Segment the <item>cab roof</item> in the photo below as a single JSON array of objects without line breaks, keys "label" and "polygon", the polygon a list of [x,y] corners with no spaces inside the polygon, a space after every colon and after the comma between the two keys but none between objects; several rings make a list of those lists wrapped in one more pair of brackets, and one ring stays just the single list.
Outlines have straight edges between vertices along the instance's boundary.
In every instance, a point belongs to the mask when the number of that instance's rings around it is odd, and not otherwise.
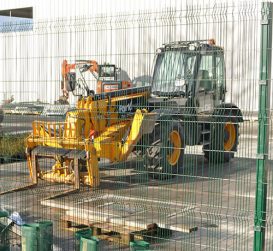
[{"label": "cab roof", "polygon": [[162,51],[175,50],[195,51],[205,50],[218,51],[223,51],[223,48],[219,46],[215,45],[215,41],[214,39],[210,39],[208,40],[202,40],[184,41],[176,41],[165,44],[162,45],[165,47],[160,48]]}]

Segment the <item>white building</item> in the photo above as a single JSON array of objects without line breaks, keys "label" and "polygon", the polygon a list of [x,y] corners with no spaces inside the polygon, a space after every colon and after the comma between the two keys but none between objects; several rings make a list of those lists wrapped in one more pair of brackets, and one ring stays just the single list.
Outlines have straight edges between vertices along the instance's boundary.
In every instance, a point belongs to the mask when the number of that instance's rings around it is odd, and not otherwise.
[{"label": "white building", "polygon": [[[156,49],[164,43],[172,41],[215,38],[217,43],[225,48],[226,60],[226,71],[228,98],[245,110],[257,110],[258,102],[258,76],[259,49],[260,5],[257,1],[250,3],[202,0],[204,1],[162,0],[140,0],[136,1],[128,0],[103,0],[99,1],[81,0],[77,1],[67,0],[49,0],[45,1],[29,0],[0,0],[0,11],[8,11],[12,15],[19,15],[20,11],[25,15],[32,15],[33,21],[26,31],[13,31],[0,33],[0,100],[7,98],[13,94],[16,101],[33,101],[37,99],[53,103],[61,93],[60,89],[61,71],[61,62],[65,58],[72,62],[76,59],[95,59],[99,62],[109,62],[117,64],[133,79],[142,76],[150,75]],[[91,87],[95,88],[95,82],[91,76],[88,80]]]}]

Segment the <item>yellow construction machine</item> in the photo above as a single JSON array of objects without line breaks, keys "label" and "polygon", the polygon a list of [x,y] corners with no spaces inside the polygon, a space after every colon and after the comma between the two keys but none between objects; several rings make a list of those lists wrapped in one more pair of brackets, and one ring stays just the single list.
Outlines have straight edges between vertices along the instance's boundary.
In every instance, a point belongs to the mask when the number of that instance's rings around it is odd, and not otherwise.
[{"label": "yellow construction machine", "polygon": [[[104,158],[108,159],[112,162],[117,162],[125,160],[132,151],[141,137],[152,132],[156,114],[150,113],[145,109],[141,109],[146,103],[149,96],[149,88],[133,88],[130,89],[107,93],[107,95],[100,95],[90,96],[82,98],[78,101],[76,109],[67,113],[66,118],[64,122],[53,122],[33,121],[33,133],[27,138],[27,158],[30,175],[32,181],[35,185],[38,178],[55,182],[75,184],[76,189],[80,187],[80,183],[88,184],[92,187],[97,187],[100,183],[98,160]],[[42,171],[39,167],[39,158],[55,158],[55,163],[50,171]]]},{"label": "yellow construction machine", "polygon": [[[79,98],[76,109],[67,112],[65,122],[55,122],[33,121],[33,130],[26,140],[26,146],[27,160],[32,184],[37,184],[38,178],[51,181],[73,184],[77,190],[81,183],[88,184],[92,187],[98,187],[100,183],[99,159],[107,159],[111,162],[120,162],[125,160],[141,140],[149,139],[142,147],[143,166],[153,178],[170,177],[181,172],[183,165],[184,150],[187,145],[203,145],[204,156],[210,161],[217,162],[231,161],[237,149],[239,138],[239,125],[243,120],[242,114],[239,108],[234,104],[225,102],[226,87],[224,57],[223,48],[216,46],[214,40],[200,41],[182,41],[170,43],[165,45],[157,51],[151,86],[119,90],[107,93],[95,94],[88,91],[86,97]],[[42,170],[39,166],[39,158],[54,158],[55,162],[51,169]],[[70,85],[65,88],[73,92],[76,86]],[[64,81],[68,85],[70,81]]]}]

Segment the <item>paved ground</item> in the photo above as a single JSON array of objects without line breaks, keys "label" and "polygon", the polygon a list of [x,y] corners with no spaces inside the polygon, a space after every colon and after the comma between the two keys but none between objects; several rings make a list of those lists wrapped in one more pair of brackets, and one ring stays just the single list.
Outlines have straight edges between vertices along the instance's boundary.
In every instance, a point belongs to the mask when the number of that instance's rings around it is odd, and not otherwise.
[{"label": "paved ground", "polygon": [[[112,222],[117,225],[127,225],[134,230],[133,221],[140,229],[143,225],[155,222],[159,225],[174,229],[172,236],[162,236],[151,246],[156,250],[252,250],[255,200],[256,170],[257,124],[254,119],[244,122],[240,129],[240,145],[235,158],[229,163],[218,165],[214,165],[204,160],[201,147],[187,147],[184,163],[184,172],[171,180],[165,181],[150,180],[142,167],[143,163],[133,158],[129,161],[121,165],[109,165],[101,162],[101,169],[102,183],[99,189],[92,191],[86,187],[82,188],[81,192],[52,200],[43,200],[49,196],[69,189],[69,185],[59,184],[53,184],[41,181],[36,188],[0,196],[0,206],[12,212],[17,210],[25,221],[30,222],[39,219],[51,219],[54,223],[54,250],[74,250],[74,240],[73,233],[65,228],[61,222],[61,218],[66,214],[77,214],[83,216],[87,219],[99,222]],[[0,192],[28,183],[28,170],[25,162],[0,165]],[[271,216],[273,211],[273,181],[272,162],[269,160],[268,201],[268,210],[269,220],[267,232],[267,250],[273,250],[273,221]],[[102,242],[102,250],[111,250],[128,249],[120,244]],[[198,227],[197,231],[190,233],[183,232],[182,225],[185,228]],[[51,163],[47,162],[42,164],[49,167]],[[54,203],[54,207],[49,207],[49,203]],[[3,122],[11,124],[12,120]]]},{"label": "paved ground", "polygon": [[[126,166],[116,168],[112,166],[104,167],[101,172],[102,176],[101,188],[95,191],[89,191],[86,187],[78,193],[48,201],[55,203],[53,208],[43,201],[46,197],[70,189],[67,185],[55,185],[40,181],[38,187],[28,190],[0,196],[0,203],[3,208],[20,213],[25,221],[32,222],[38,219],[51,219],[54,223],[54,250],[73,250],[74,237],[72,232],[65,229],[61,223],[61,217],[74,211],[79,215],[84,215],[89,219],[103,222],[112,220],[116,224],[126,224],[133,229],[130,222],[134,221],[141,229],[142,224],[156,223],[162,226],[174,228],[176,222],[178,231],[174,231],[172,237],[162,237],[161,241],[152,245],[158,250],[252,250],[252,245],[254,205],[255,201],[255,160],[242,158],[235,158],[231,163],[218,167],[209,166],[200,155],[186,155],[184,173],[170,181],[159,181],[148,179],[146,173],[142,171],[135,171],[136,161],[129,161]],[[26,163],[14,163],[0,166],[0,186],[2,191],[28,183]],[[106,243],[103,250],[114,250],[122,247],[112,243]],[[198,230],[191,233],[184,233],[180,226],[190,227],[198,227]],[[269,198],[270,204],[273,200],[272,191]]]},{"label": "paved ground", "polygon": [[37,115],[16,115],[6,114],[2,123],[1,125],[3,133],[19,133],[31,131],[32,127],[32,121],[36,120],[55,121],[61,121],[63,120],[62,116],[49,116],[49,117]]}]

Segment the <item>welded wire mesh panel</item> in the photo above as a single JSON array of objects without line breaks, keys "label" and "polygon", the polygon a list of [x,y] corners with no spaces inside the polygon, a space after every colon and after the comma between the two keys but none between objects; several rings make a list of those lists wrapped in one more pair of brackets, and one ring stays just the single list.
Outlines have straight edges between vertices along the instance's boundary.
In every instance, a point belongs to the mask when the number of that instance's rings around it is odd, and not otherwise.
[{"label": "welded wire mesh panel", "polygon": [[[1,212],[8,212],[9,217],[0,218],[4,228],[13,220],[15,225],[8,227],[12,237],[7,241],[19,250],[32,241],[36,241],[38,250],[83,250],[84,246],[98,245],[101,250],[137,250],[143,248],[154,250],[253,250],[255,224],[256,168],[258,139],[259,113],[260,56],[261,16],[261,3],[255,2],[232,3],[227,2],[213,5],[203,3],[127,13],[102,14],[91,17],[78,17],[39,21],[22,25],[22,30],[6,25],[0,28],[0,96],[4,118],[1,124],[0,159],[0,202]],[[268,170],[268,223],[266,229],[266,250],[272,250],[271,203],[271,151],[269,151]],[[53,222],[53,235],[51,230],[42,235],[27,235],[25,231],[32,223],[43,220],[32,229],[42,228],[45,220]],[[269,140],[272,130],[269,124]]]},{"label": "welded wire mesh panel", "polygon": [[268,175],[267,184],[268,188],[267,193],[267,223],[266,232],[267,230],[266,237],[266,248],[269,250],[272,245],[272,240],[271,242],[272,236],[272,219],[271,215],[272,209],[272,171],[271,167],[272,165],[272,139],[272,114],[269,114],[269,123],[268,127],[269,131],[269,148],[267,165],[268,169]]}]

